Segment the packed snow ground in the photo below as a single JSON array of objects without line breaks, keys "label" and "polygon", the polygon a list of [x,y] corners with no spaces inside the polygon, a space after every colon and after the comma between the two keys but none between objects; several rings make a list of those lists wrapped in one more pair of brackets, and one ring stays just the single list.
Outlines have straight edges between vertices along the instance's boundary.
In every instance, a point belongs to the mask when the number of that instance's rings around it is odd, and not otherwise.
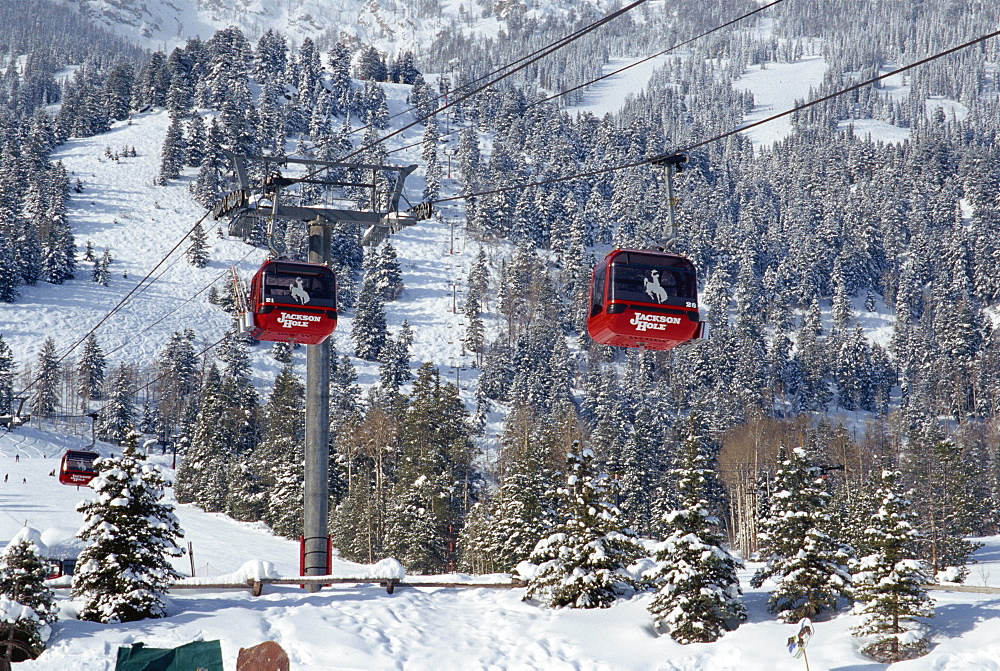
[{"label": "packed snow ground", "polygon": [[[54,626],[49,648],[37,661],[24,663],[18,668],[61,671],[113,669],[117,648],[141,641],[151,647],[172,647],[194,640],[220,640],[227,668],[234,668],[238,649],[274,639],[289,653],[293,669],[569,669],[782,671],[804,669],[803,662],[788,655],[783,644],[797,629],[776,621],[766,612],[767,586],[757,591],[748,587],[752,565],[741,574],[750,621],[716,643],[683,646],[653,633],[646,607],[651,595],[641,594],[604,610],[548,610],[521,601],[524,589],[398,587],[392,596],[375,584],[331,586],[311,595],[295,587],[267,586],[262,597],[252,597],[248,590],[176,590],[169,595],[168,618],[126,624],[104,625],[72,619],[77,607],[66,589],[58,591],[62,620]],[[25,526],[38,530],[49,544],[73,534],[83,521],[75,505],[92,494],[89,490],[61,485],[51,474],[65,448],[86,446],[88,441],[24,426],[0,437],[0,471],[8,480],[0,484],[0,546],[5,546]],[[935,646],[926,658],[893,665],[893,669],[977,670],[1000,669],[1000,595],[934,592],[938,614],[930,624]],[[251,560],[271,563],[275,574],[294,576],[297,571],[297,543],[273,537],[267,530],[181,504],[176,511],[194,552],[197,577],[219,581]],[[861,671],[885,668],[860,656],[848,631],[858,618],[845,614],[819,624],[807,650],[811,668]],[[1000,538],[985,538],[967,584],[1000,586]],[[334,573],[361,578],[381,571],[337,561]],[[175,559],[176,569],[190,576],[189,558]],[[452,575],[447,580],[473,582],[470,576]],[[169,467],[169,455],[152,458]]]}]

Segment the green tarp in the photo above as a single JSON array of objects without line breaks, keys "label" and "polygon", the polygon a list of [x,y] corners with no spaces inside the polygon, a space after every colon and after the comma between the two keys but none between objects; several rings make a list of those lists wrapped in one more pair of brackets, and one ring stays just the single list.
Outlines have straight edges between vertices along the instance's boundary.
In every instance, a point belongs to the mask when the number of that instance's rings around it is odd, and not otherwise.
[{"label": "green tarp", "polygon": [[115,671],[224,671],[220,642],[215,641],[196,641],[173,649],[147,648],[141,643],[134,644],[129,648],[119,648]]}]

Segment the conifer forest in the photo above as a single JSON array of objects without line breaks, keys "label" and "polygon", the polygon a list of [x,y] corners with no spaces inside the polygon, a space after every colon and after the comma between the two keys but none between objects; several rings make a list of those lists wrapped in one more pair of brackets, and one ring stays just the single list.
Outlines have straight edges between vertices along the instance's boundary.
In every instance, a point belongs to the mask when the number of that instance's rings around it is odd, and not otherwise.
[{"label": "conifer forest", "polygon": [[[170,112],[153,193],[188,176],[188,197],[208,211],[237,187],[229,153],[382,164],[395,160],[379,139],[415,118],[420,139],[415,201],[452,203],[475,260],[456,282],[455,309],[464,316],[461,343],[475,364],[459,387],[447,362],[416,359],[412,345],[424,322],[389,329],[386,317],[419,283],[399,261],[393,237],[364,248],[356,225],[331,231],[340,313],[352,321],[331,357],[329,531],[339,557],[368,564],[393,556],[411,573],[510,573],[530,564],[527,598],[552,607],[604,607],[629,590],[658,590],[649,611],[656,628],[682,642],[713,641],[746,618],[734,570],[750,559],[764,563],[753,580],[774,582],[768,609],[785,621],[828,617],[855,601],[864,611],[868,655],[887,662],[923,654],[927,645],[898,622],[931,612],[923,581],[967,576],[975,537],[999,533],[1000,487],[1000,38],[985,40],[841,95],[840,91],[977,38],[1000,26],[1000,4],[978,0],[786,0],[721,31],[717,27],[764,4],[745,0],[679,0],[641,5],[505,77],[495,74],[618,9],[599,2],[571,3],[567,11],[538,13],[539,2],[468,0],[452,15],[436,0],[369,3],[438,26],[432,37],[397,49],[387,34],[329,30],[304,37],[241,22],[167,47],[94,22],[72,2],[0,0],[0,395],[0,417],[15,412],[22,395],[34,421],[93,413],[96,439],[124,447],[136,432],[176,450],[175,498],[296,540],[302,532],[305,377],[302,349],[254,340],[237,329],[202,337],[181,321],[155,357],[140,361],[108,352],[100,333],[37,333],[36,353],[26,357],[5,342],[3,310],[16,307],[30,287],[50,283],[63,292],[97,289],[115,276],[115,249],[98,249],[76,231],[66,206],[87,184],[52,155],[70,139],[98,136],[150,109]],[[669,227],[664,169],[647,160],[684,149],[688,161],[672,175],[678,233],[670,248],[697,266],[699,307],[711,336],[666,352],[601,345],[586,334],[591,270],[610,249],[649,249]],[[790,131],[772,144],[736,132],[757,104],[740,76],[808,58],[823,59],[826,74],[799,104],[826,98],[789,115]],[[576,110],[614,59],[638,60],[687,42],[662,56],[644,88],[604,116]],[[219,223],[209,217],[184,242],[186,264],[205,268]],[[223,281],[195,300],[236,316],[234,290]],[[291,258],[307,259],[303,227],[288,225],[278,233]],[[387,105],[386,86],[407,86],[407,114],[396,119]],[[264,351],[280,372],[262,380],[252,361]],[[102,161],[126,160],[136,149],[109,144]],[[621,571],[643,556],[658,567],[639,576]],[[244,236],[248,250],[268,244],[259,225]],[[910,600],[885,600],[886,574]],[[499,21],[499,31],[484,37],[475,27]],[[416,226],[443,225],[439,215]]]}]

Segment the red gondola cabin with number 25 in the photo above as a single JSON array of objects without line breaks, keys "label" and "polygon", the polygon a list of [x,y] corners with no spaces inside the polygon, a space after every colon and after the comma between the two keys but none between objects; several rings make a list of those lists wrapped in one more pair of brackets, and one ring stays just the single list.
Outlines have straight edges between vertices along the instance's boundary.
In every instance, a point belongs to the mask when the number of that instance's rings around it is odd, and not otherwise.
[{"label": "red gondola cabin with number 25", "polygon": [[679,255],[662,252],[631,250],[613,250],[593,269],[587,330],[593,339],[601,344],[657,350],[666,350],[706,336],[706,324],[700,321],[697,299],[697,280],[695,267],[689,260]]},{"label": "red gondola cabin with number 25", "polygon": [[337,292],[335,275],[331,269],[321,264],[276,260],[269,260],[263,264],[252,279],[249,298],[252,315],[251,335],[259,340],[316,344],[323,342],[335,329],[337,321]]}]

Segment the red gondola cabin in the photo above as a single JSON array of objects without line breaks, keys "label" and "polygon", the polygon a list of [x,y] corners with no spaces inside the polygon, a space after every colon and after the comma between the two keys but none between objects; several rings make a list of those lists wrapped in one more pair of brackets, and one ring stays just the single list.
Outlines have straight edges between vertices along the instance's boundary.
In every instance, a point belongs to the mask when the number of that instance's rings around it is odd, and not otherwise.
[{"label": "red gondola cabin", "polygon": [[700,320],[697,301],[697,280],[695,266],[685,257],[669,253],[633,250],[613,250],[593,269],[587,330],[595,341],[603,344],[657,350],[666,350],[705,336],[705,326]]},{"label": "red gondola cabin", "polygon": [[252,315],[251,335],[259,340],[316,344],[323,342],[336,329],[337,317],[337,291],[335,275],[332,270],[324,265],[280,260],[269,260],[260,268],[252,279],[249,298]]},{"label": "red gondola cabin", "polygon": [[99,453],[88,451],[68,450],[62,457],[59,475],[59,482],[66,485],[85,486],[98,474],[93,462],[99,457]]}]

